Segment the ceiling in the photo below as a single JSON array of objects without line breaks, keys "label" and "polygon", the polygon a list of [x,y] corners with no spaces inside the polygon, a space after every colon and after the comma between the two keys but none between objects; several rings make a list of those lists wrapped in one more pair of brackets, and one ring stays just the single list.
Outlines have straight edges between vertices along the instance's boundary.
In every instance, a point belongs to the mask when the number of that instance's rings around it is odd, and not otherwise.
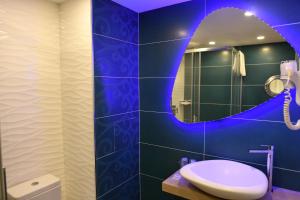
[{"label": "ceiling", "polygon": [[[195,48],[201,48],[212,47],[208,45],[209,41],[215,41],[216,43],[215,47],[236,46],[267,43],[280,42],[285,41],[277,32],[254,16],[248,17],[245,16],[243,11],[236,9],[230,8],[226,8],[215,12],[205,18],[198,28],[189,45],[188,49]],[[262,40],[257,40],[257,36],[264,35],[266,39]]]},{"label": "ceiling", "polygon": [[117,3],[134,11],[139,13],[156,9],[172,5],[188,1],[191,1],[189,0],[112,0]]}]

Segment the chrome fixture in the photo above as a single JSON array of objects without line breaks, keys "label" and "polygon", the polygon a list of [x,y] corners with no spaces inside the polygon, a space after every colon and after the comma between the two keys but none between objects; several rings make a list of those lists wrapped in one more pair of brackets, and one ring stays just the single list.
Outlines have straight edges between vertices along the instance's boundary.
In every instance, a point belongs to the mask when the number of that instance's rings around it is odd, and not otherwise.
[{"label": "chrome fixture", "polygon": [[273,170],[273,166],[274,150],[274,146],[272,145],[262,145],[260,146],[265,147],[268,149],[266,150],[249,150],[249,153],[266,154],[267,154],[267,169],[268,185],[268,190],[269,192],[273,192],[272,185]]},{"label": "chrome fixture", "polygon": [[179,112],[177,105],[172,105],[172,113],[175,115],[177,115]]},{"label": "chrome fixture", "polygon": [[280,78],[280,75],[276,75],[269,77],[265,83],[265,85],[264,87],[267,94],[271,97],[273,97],[279,94],[284,91],[284,87],[285,83],[283,83],[287,80],[284,81],[284,80]]},{"label": "chrome fixture", "polygon": [[186,165],[189,164],[189,159],[186,157],[182,157],[179,161],[180,168],[181,168]]},{"label": "chrome fixture", "polygon": [[189,165],[188,164],[197,162],[198,161],[194,159],[190,159],[186,157],[182,157],[182,159],[181,157],[179,161],[180,167],[180,168],[184,167],[185,165]]}]

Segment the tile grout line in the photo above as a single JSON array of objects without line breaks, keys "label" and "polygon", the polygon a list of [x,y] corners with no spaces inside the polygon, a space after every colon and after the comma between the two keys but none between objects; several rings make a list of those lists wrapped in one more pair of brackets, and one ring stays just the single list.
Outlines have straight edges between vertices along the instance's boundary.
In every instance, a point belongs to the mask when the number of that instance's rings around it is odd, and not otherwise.
[{"label": "tile grout line", "polygon": [[173,115],[173,113],[171,112],[155,111],[145,110],[139,110],[140,112],[149,113],[163,114],[168,114],[171,115],[169,114]]},{"label": "tile grout line", "polygon": [[[201,105],[216,105],[225,106],[229,106],[232,104],[228,104],[214,103],[198,103]],[[244,106],[258,106],[256,105],[250,105],[244,104],[246,105],[241,105]]]},{"label": "tile grout line", "polygon": [[157,77],[151,76],[136,77],[134,76],[92,76],[95,78],[104,78],[119,79],[176,79],[176,77],[175,77],[169,76],[171,77],[165,76],[155,76]]},{"label": "tile grout line", "polygon": [[195,152],[187,150],[179,149],[171,147],[163,146],[149,143],[141,142],[141,144],[151,146],[158,147],[166,149],[179,151],[189,153],[200,155],[203,155],[203,153]]},{"label": "tile grout line", "polygon": [[163,181],[164,179],[156,177],[156,176],[149,175],[144,173],[139,173],[143,176],[146,176],[151,178],[156,179],[160,181]]},{"label": "tile grout line", "polygon": [[97,33],[93,33],[93,35],[99,36],[110,39],[121,42],[134,45],[138,46],[138,44],[124,40],[109,36]]},{"label": "tile grout line", "polygon": [[190,37],[177,38],[168,40],[163,40],[151,42],[141,43],[140,42],[139,46],[143,46],[148,45],[157,44],[171,42],[181,41],[183,40],[192,39],[192,36],[188,36]]},{"label": "tile grout line", "polygon": [[116,151],[115,149],[113,152],[111,152],[99,157],[96,157],[96,161],[99,160],[100,160],[109,156],[113,154],[118,153],[124,151],[126,151],[130,149],[134,148],[135,145],[139,145],[139,143],[134,143],[134,144],[127,147],[122,148]]},{"label": "tile grout line", "polygon": [[[228,87],[235,86],[241,86],[239,85],[233,85],[235,84],[231,85],[219,85],[215,84],[217,85],[205,84],[196,84],[192,85],[190,84],[186,84],[186,86],[197,86],[212,87],[219,87],[224,86]],[[263,84],[245,84],[242,86],[258,86],[260,87],[265,85]]]},{"label": "tile grout line", "polygon": [[245,65],[255,66],[262,65],[276,65],[274,64],[279,65],[282,63],[278,62],[280,63],[247,63],[249,64],[246,63]]},{"label": "tile grout line", "polygon": [[113,79],[139,79],[139,77],[130,76],[126,77],[128,76],[93,76],[96,78],[106,78],[110,79],[108,78]]},{"label": "tile grout line", "polygon": [[[191,67],[195,69],[196,68],[206,68],[204,69],[213,68],[228,68],[233,66],[231,65],[204,65],[200,67]],[[279,65],[282,63],[278,62],[279,63],[275,62],[277,63],[246,63],[245,65],[249,66],[253,66],[268,65]]]},{"label": "tile grout line", "polygon": [[141,180],[141,174],[140,176],[141,170],[141,143],[140,145],[141,137],[141,120],[140,107],[141,103],[140,90],[140,13],[138,13],[138,48],[138,79],[138,90],[139,108],[139,113],[138,111],[139,117],[139,162],[139,172],[138,170],[139,176],[139,199],[142,200],[142,196],[141,191],[142,191]]},{"label": "tile grout line", "polygon": [[278,25],[271,26],[272,29],[273,27],[273,29],[278,27],[282,27],[294,25],[299,25],[300,23],[300,22],[293,22],[295,23],[290,23]]},{"label": "tile grout line", "polygon": [[100,196],[97,197],[97,199],[99,199],[105,196],[113,191],[118,188],[122,186],[132,180],[137,176],[140,174],[136,174],[134,175],[123,182],[115,187],[106,192]]},{"label": "tile grout line", "polygon": [[139,79],[176,79],[176,77],[169,77],[165,76],[159,77],[160,76],[153,77],[149,76],[145,76],[143,77],[139,77]]},{"label": "tile grout line", "polygon": [[[222,118],[225,119],[241,120],[250,121],[266,122],[271,123],[284,123],[284,121],[277,121],[271,120],[255,119],[249,119],[245,118],[231,117],[230,116],[226,118]],[[140,112],[151,113],[162,114],[166,114],[173,115],[173,113],[169,112],[158,111],[148,110],[140,110]],[[205,123],[203,122],[197,122],[200,123]],[[248,106],[247,104],[246,106]]]},{"label": "tile grout line", "polygon": [[96,120],[99,119],[107,118],[117,116],[129,114],[137,112],[139,112],[139,110],[133,110],[135,111],[130,111],[122,113],[115,114],[111,115],[107,115],[99,117],[95,117]]},{"label": "tile grout line", "polygon": [[261,122],[276,123],[283,123],[283,124],[286,122],[282,121],[278,121],[270,120],[256,119],[251,119],[243,118],[233,117],[229,117],[229,119],[238,120],[253,121]]},{"label": "tile grout line", "polygon": [[265,167],[268,165],[257,163],[246,161],[244,161],[236,159],[229,158],[220,156],[206,154],[206,156],[214,157],[220,159],[229,160],[238,162],[251,164],[256,165],[262,166]]},{"label": "tile grout line", "polygon": [[[229,160],[238,162],[251,164],[265,167],[268,165],[252,162],[246,161],[235,159],[230,158],[226,157],[219,156],[207,154],[206,153],[203,155],[213,157],[221,159]],[[201,153],[196,152],[180,149],[169,147],[158,145],[147,143],[141,142],[141,144],[162,148],[178,151],[180,151],[190,153],[201,155],[203,154]],[[297,173],[300,173],[300,171],[291,169],[285,168],[274,166],[273,168],[281,170],[289,171]]]}]

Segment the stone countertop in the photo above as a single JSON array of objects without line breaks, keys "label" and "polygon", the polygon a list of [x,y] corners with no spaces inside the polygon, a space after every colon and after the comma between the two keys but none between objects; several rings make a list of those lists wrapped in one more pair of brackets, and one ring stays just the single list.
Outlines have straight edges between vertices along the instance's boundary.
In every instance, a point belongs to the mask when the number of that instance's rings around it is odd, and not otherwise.
[{"label": "stone countertop", "polygon": [[[162,182],[162,189],[163,191],[186,199],[193,200],[221,200],[221,198],[215,197],[200,190],[191,184],[187,181],[180,175],[179,170],[172,175],[168,178]],[[300,200],[300,192],[293,191],[285,189],[273,187],[274,191],[271,193],[266,194],[263,198],[259,199],[262,200]]]}]

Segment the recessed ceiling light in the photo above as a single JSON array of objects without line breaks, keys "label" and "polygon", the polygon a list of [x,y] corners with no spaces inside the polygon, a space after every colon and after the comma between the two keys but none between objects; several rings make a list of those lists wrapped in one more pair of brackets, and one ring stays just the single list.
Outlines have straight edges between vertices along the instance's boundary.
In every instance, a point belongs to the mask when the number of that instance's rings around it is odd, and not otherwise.
[{"label": "recessed ceiling light", "polygon": [[249,17],[254,15],[252,12],[248,11],[247,11],[243,14],[247,17]]},{"label": "recessed ceiling light", "polygon": [[257,40],[261,40],[265,39],[265,36],[259,35],[261,36],[257,36]]},{"label": "recessed ceiling light", "polygon": [[183,30],[180,30],[178,33],[179,36],[182,37],[186,37],[188,35],[187,31]]},{"label": "recessed ceiling light", "polygon": [[209,45],[215,45],[217,43],[215,41],[211,41],[210,40]]}]

